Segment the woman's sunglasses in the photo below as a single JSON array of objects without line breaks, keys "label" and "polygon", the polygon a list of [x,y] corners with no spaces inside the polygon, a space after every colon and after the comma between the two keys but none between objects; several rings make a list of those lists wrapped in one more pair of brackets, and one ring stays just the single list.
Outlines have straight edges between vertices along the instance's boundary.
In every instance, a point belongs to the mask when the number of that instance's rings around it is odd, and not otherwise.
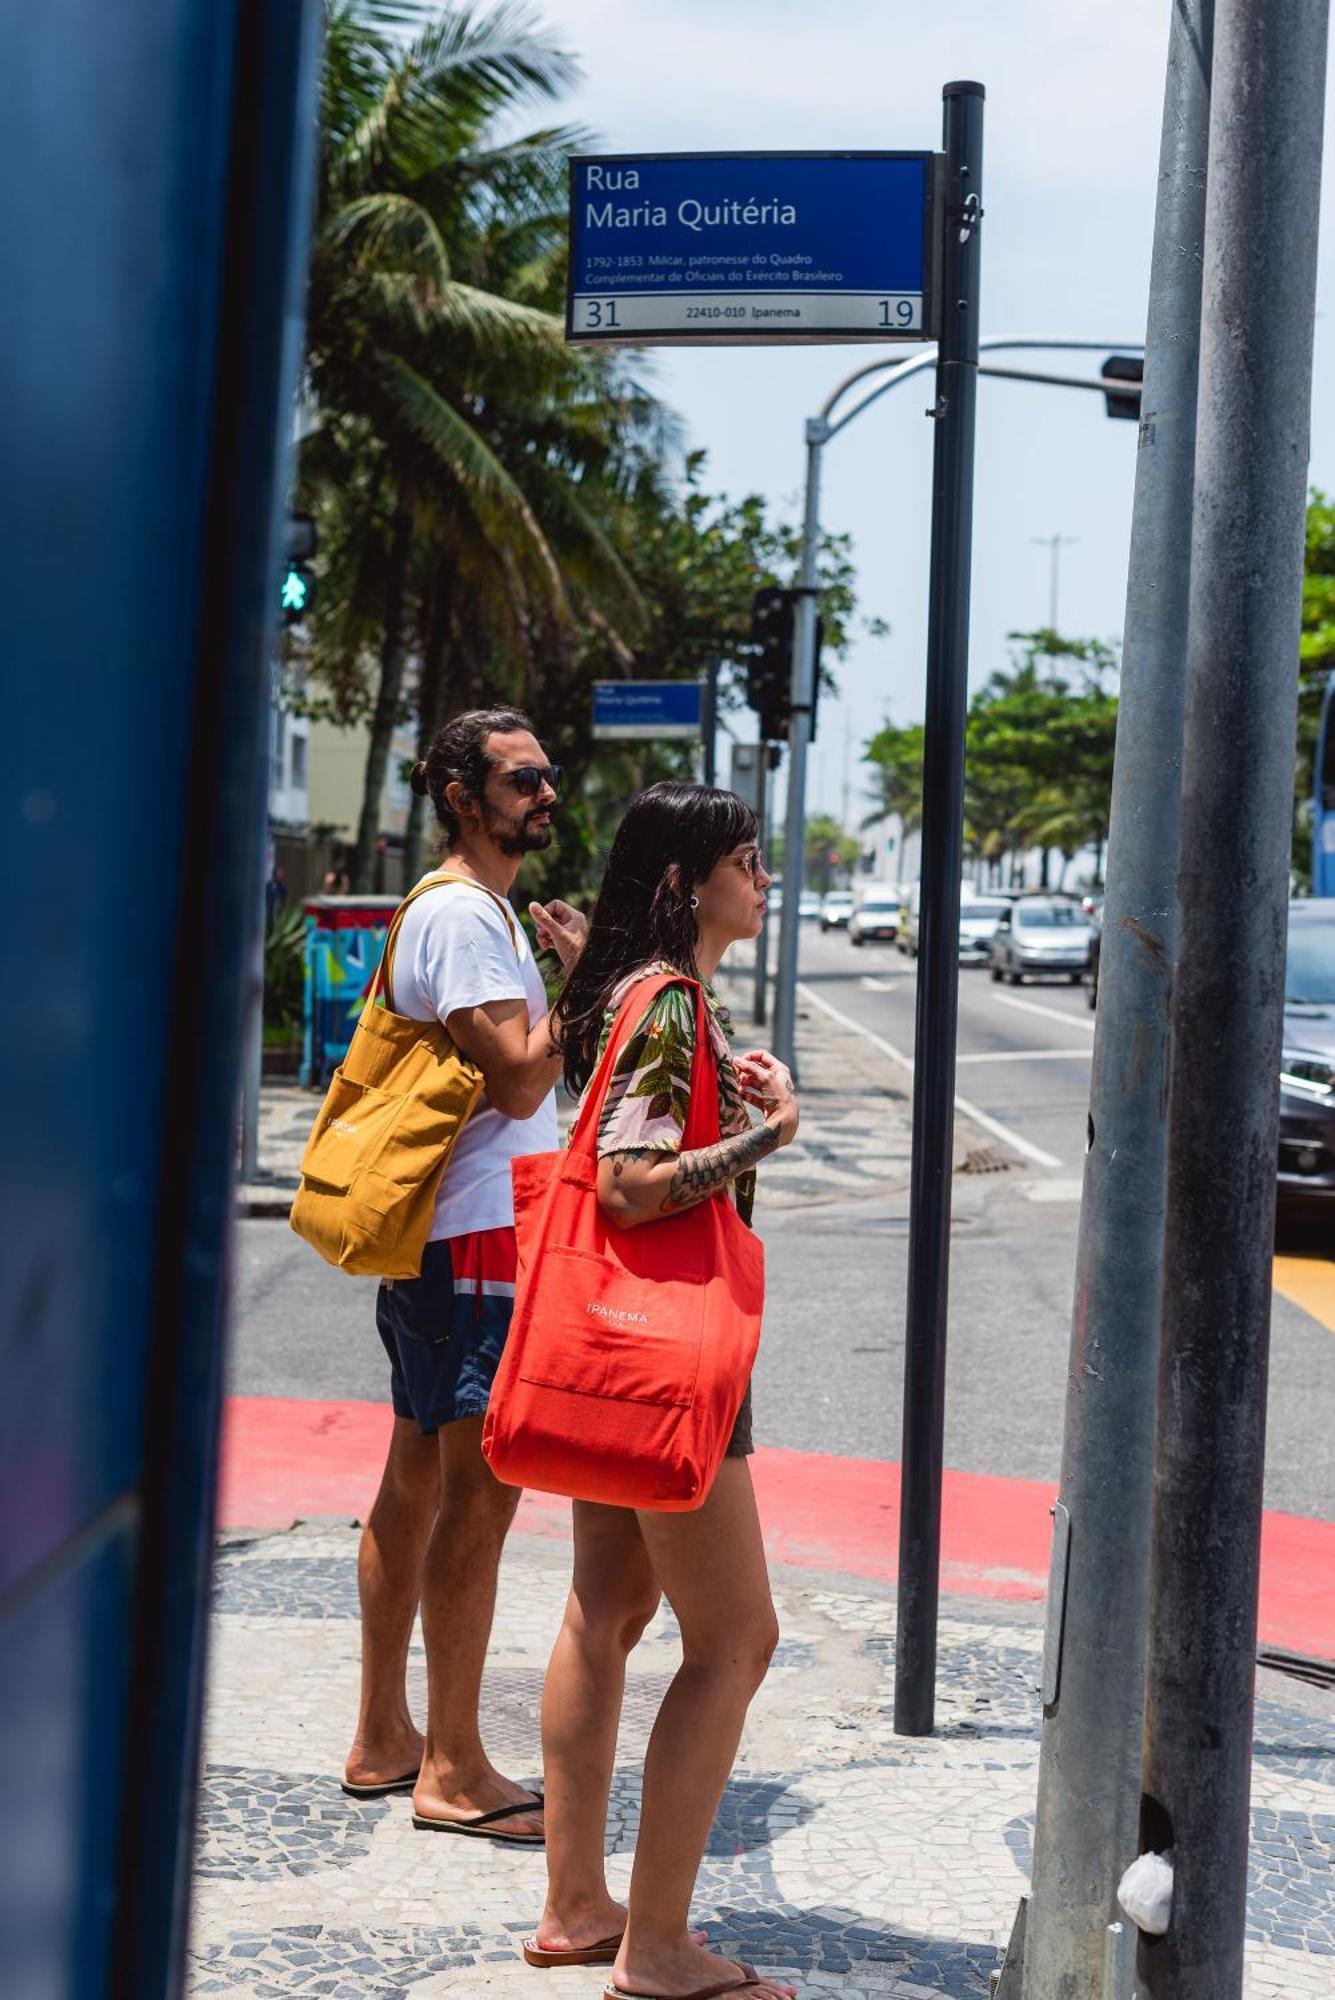
[{"label": "woman's sunglasses", "polygon": [[561,792],[564,775],[563,767],[551,765],[544,766],[526,765],[498,774],[509,782],[522,797],[536,797],[544,783],[558,796]]}]

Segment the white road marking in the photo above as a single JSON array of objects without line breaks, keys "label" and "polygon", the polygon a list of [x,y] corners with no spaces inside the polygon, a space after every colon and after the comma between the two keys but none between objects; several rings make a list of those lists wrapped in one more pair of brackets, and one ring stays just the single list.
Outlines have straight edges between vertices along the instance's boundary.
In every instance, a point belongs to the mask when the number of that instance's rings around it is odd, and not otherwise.
[{"label": "white road marking", "polygon": [[989,1051],[956,1055],[957,1066],[964,1064],[979,1064],[995,1062],[1019,1062],[1076,1059],[1088,1059],[1092,1057],[1092,1047],[1087,1045],[1072,1049],[1048,1049],[1024,1051]]},{"label": "white road marking", "polygon": [[[956,1094],[955,1106],[962,1114],[1036,1165],[1050,1169],[1061,1168],[1062,1162],[963,1097]],[[797,989],[804,1000],[840,1024],[865,1038],[911,1074],[914,1067],[913,1060],[885,1039],[833,1006],[803,982]]]},{"label": "white road marking", "polygon": [[859,985],[862,990],[878,992],[884,992],[894,990],[895,986],[907,975],[901,975],[901,979],[864,976],[860,978]]},{"label": "white road marking", "polygon": [[1095,1031],[1095,1021],[1083,1019],[1079,1014],[1074,1014],[1035,1002],[1003,994],[991,996],[997,1003],[1058,1021],[1069,1027],[1078,1027],[1093,1035]]}]

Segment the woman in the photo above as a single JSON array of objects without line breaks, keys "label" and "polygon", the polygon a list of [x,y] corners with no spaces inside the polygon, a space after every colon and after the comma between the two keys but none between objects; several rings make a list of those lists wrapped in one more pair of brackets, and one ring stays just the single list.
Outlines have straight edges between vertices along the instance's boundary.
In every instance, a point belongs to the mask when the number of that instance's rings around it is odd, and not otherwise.
[{"label": "woman", "polygon": [[[549,1887],[542,1920],[524,1952],[531,1964],[613,1963],[607,1995],[695,2000],[737,1990],[752,2000],[785,2000],[791,1990],[708,1952],[688,1928],[689,1906],[704,1847],[735,1755],[748,1705],[764,1676],[778,1636],[747,1458],[751,1451],[750,1388],[710,1496],[695,1512],[654,1513],[576,1502],[574,1586],[548,1672],[542,1713]],[[619,1007],[637,980],[669,969],[704,984],[718,1072],[721,1139],[690,1154],[682,1151],[695,1031],[695,995],[687,985],[668,987],[640,1018],[615,1065],[599,1126],[597,1198],[607,1215],[624,1228],[646,1226],[725,1191],[749,1222],[756,1163],[792,1140],[799,1122],[790,1074],[771,1055],[757,1052],[732,1062],[723,1013],[708,987],[729,944],[760,933],[769,883],[751,810],[733,794],[697,786],[661,783],[633,801],[616,836],[584,950],[554,1011],[569,1088],[586,1087]],[[659,1711],[645,1759],[642,1814],[627,1912],[608,1892],[604,1870],[605,1827],[627,1657],[656,1611],[665,1592],[680,1624],[684,1658]],[[753,1125],[747,1102],[764,1115]]]}]

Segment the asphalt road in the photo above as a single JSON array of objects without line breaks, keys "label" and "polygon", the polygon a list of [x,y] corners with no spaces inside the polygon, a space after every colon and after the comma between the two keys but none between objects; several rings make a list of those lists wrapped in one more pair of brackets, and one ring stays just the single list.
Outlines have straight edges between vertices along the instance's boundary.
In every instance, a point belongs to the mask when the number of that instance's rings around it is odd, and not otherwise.
[{"label": "asphalt road", "polygon": [[[961,973],[958,1090],[1027,1153],[1020,1168],[985,1176],[955,1176],[945,1459],[955,1469],[1054,1480],[1058,1474],[1093,1022],[1082,992],[1066,986],[1004,988],[968,968]],[[792,1449],[876,1458],[898,1458],[907,1257],[907,1194],[764,1213],[763,1193],[757,1219],[766,1241],[769,1276],[765,1331],[756,1384],[757,1439]],[[388,1372],[374,1327],[374,1281],[348,1280],[322,1266],[280,1221],[242,1222],[237,1242],[232,1387],[241,1394],[385,1400]],[[1266,1505],[1327,1518],[1335,1516],[1335,1472],[1328,1413],[1335,1405],[1335,1330],[1279,1296],[1275,1297]],[[914,966],[889,947],[852,948],[841,933],[823,939],[812,926],[802,937],[802,971],[808,1012],[819,1021],[822,1002],[907,1055],[913,1049]]]}]

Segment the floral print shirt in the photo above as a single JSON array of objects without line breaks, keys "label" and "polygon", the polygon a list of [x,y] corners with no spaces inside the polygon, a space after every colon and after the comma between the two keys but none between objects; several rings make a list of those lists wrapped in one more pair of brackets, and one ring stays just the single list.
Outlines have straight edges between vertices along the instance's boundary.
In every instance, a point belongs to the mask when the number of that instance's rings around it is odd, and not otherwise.
[{"label": "floral print shirt", "polygon": [[[632,1151],[680,1154],[689,1103],[696,1028],[695,1000],[688,988],[676,985],[664,989],[648,1008],[627,1039],[615,1062],[599,1122],[597,1156]],[[725,1008],[707,984],[703,987],[718,1078],[720,1135],[725,1138],[750,1129],[751,1121],[730,1052],[732,1024]],[[611,995],[599,1044],[600,1057],[624,999],[635,981],[676,970],[664,962],[646,965],[622,981]],[[748,1222],[754,1197],[754,1172],[733,1182],[739,1211]]]}]

